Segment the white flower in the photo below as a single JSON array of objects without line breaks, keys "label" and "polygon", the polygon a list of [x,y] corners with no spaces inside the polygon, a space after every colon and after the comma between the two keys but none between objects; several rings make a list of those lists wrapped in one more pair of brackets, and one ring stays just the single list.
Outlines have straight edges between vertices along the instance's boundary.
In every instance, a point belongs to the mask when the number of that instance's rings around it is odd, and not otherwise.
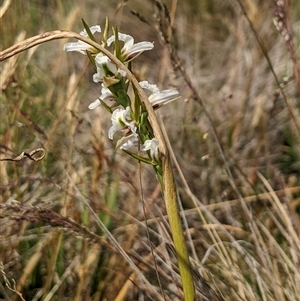
[{"label": "white flower", "polygon": [[158,139],[154,138],[150,140],[146,140],[142,147],[142,151],[150,151],[150,157],[155,160],[158,160],[159,158],[159,154],[158,147],[159,143]]},{"label": "white flower", "polygon": [[106,88],[102,82],[102,87],[101,94],[98,99],[97,99],[88,106],[88,108],[92,110],[101,105],[100,98],[103,101],[109,101],[107,100],[113,101],[111,100],[116,100],[115,97],[107,87]]},{"label": "white flower", "polygon": [[111,117],[112,122],[112,126],[109,130],[108,133],[108,137],[112,140],[115,133],[116,132],[120,130],[125,130],[123,131],[129,130],[135,135],[137,135],[135,122],[131,120],[130,115],[130,108],[129,106],[125,109],[116,109],[113,113]]},{"label": "white flower", "polygon": [[97,71],[98,72],[93,75],[93,81],[96,83],[103,81],[103,77],[106,76],[112,76],[112,75],[116,76],[120,74],[122,77],[126,77],[126,72],[117,68],[115,65],[108,57],[101,53],[100,53],[96,55],[95,60]]},{"label": "white flower", "polygon": [[134,134],[128,141],[122,144],[120,148],[124,150],[128,150],[129,149],[133,146],[134,146],[138,145],[139,139],[138,140],[138,135],[136,134]]},{"label": "white flower", "polygon": [[[86,54],[86,50],[90,50],[94,48],[93,47],[86,43],[79,40],[76,42],[66,43],[63,48],[64,51],[75,51],[79,52],[83,54]],[[90,30],[93,35],[96,32],[101,32],[101,28],[99,25],[95,25],[95,26],[90,27]],[[85,29],[84,30],[80,32],[80,35],[84,37],[88,37],[88,35]]]},{"label": "white flower", "polygon": [[149,97],[148,98],[154,109],[156,109],[176,99],[180,96],[178,91],[174,89],[159,91],[158,87],[154,84],[149,84],[148,81],[143,81],[138,84],[142,87],[142,88],[150,91],[151,93]]},{"label": "white flower", "polygon": [[103,80],[103,77],[108,75],[108,73],[111,73],[116,75],[118,72],[118,71],[117,67],[113,64],[109,58],[101,53],[100,53],[96,55],[95,60],[97,71],[98,72],[93,75],[93,80],[96,84],[97,83]]},{"label": "white flower", "polygon": [[[121,54],[126,58],[124,59],[129,59],[133,57],[134,56],[132,55],[137,53],[136,57],[137,56],[144,51],[153,49],[154,46],[153,43],[145,41],[134,44],[134,40],[132,36],[126,34],[120,33],[118,33],[118,38],[119,40],[124,42],[124,46],[121,50]],[[112,35],[107,41],[107,45],[110,46],[112,42],[115,42],[115,35]]]}]

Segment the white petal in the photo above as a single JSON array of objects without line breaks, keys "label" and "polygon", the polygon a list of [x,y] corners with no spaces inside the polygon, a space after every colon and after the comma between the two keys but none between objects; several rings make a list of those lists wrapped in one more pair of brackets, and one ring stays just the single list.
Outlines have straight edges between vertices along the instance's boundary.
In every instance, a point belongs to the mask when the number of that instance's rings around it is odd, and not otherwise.
[{"label": "white petal", "polygon": [[109,58],[101,53],[100,53],[96,55],[95,60],[96,66],[100,66],[108,62],[109,60]]},{"label": "white petal", "polygon": [[132,127],[132,122],[130,122],[126,119],[130,118],[130,108],[128,105],[124,111],[123,109],[120,117],[120,118],[122,122],[126,125],[130,127]]},{"label": "white petal", "polygon": [[142,147],[142,150],[145,151],[150,151],[150,155],[152,159],[158,159],[158,147],[159,143],[158,139],[154,138],[150,140],[146,140]]},{"label": "white petal", "polygon": [[93,76],[93,80],[96,84],[97,83],[103,80],[103,78],[104,74],[99,72],[97,74],[96,72]]},{"label": "white petal", "polygon": [[143,151],[151,150],[154,147],[158,146],[158,140],[155,138],[154,138],[150,140],[146,140],[143,145],[142,148]]},{"label": "white petal", "polygon": [[102,86],[101,91],[102,94],[111,93],[112,94],[110,90],[102,83],[101,86]]},{"label": "white petal", "polygon": [[104,101],[108,100],[112,101],[117,99],[116,98],[110,91],[109,93],[105,93],[100,95],[100,99]]},{"label": "white petal", "polygon": [[[123,41],[124,45],[122,49],[121,48],[121,53],[127,58],[131,57],[132,55],[136,53],[140,53],[146,50],[150,50],[154,47],[153,43],[145,41],[134,44],[134,40],[132,36],[126,34],[120,33],[118,33],[118,37],[119,41]],[[112,42],[115,42],[115,37],[113,34],[107,41],[107,45],[110,46]]]},{"label": "white petal", "polygon": [[149,96],[149,100],[153,106],[157,105],[158,104],[163,105],[169,102],[178,98],[179,97],[179,93],[178,91],[174,89],[169,89],[171,90],[164,90],[160,92],[156,92],[154,93]]},{"label": "white petal", "polygon": [[119,148],[126,150],[127,150],[133,146],[137,145],[139,140],[137,137],[133,137],[129,139],[126,143],[122,144],[123,145]]},{"label": "white petal", "polygon": [[[81,53],[86,54],[85,52],[86,50],[92,48],[90,49],[94,48],[87,43],[78,40],[77,42],[66,43],[63,48],[64,51],[77,51]],[[90,29],[93,35],[96,32],[101,32],[101,29],[99,25],[95,25],[95,26],[90,27]],[[80,35],[84,37],[88,37],[88,35],[85,29],[84,30],[80,32]]]},{"label": "white petal", "polygon": [[113,126],[109,129],[108,134],[109,139],[113,140],[114,133],[118,130],[114,128],[116,127]]},{"label": "white petal", "polygon": [[110,90],[107,87],[106,88],[102,82],[101,87],[102,85],[101,94],[99,98],[104,101],[107,100],[116,100],[115,97]]},{"label": "white petal", "polygon": [[136,137],[137,139],[138,136],[136,124],[133,120],[132,122],[130,122],[129,126],[131,130],[131,131],[135,138]]},{"label": "white petal", "polygon": [[68,52],[69,51],[76,51],[83,52],[89,48],[91,48],[92,47],[88,44],[84,42],[80,41],[76,42],[66,43],[63,48],[63,50]]},{"label": "white petal", "polygon": [[114,64],[109,60],[106,65],[107,65],[108,69],[114,74],[116,75],[118,72],[118,68],[114,65],[116,64]]},{"label": "white petal", "polygon": [[132,121],[127,120],[130,118],[130,108],[129,106],[125,109],[121,109],[119,108],[114,111],[111,117],[112,122],[112,126],[109,130],[108,135],[109,139],[113,139],[113,136],[115,132],[120,130],[126,127],[131,127],[129,128],[133,129],[133,126]]},{"label": "white petal", "polygon": [[141,81],[143,82],[139,82],[139,85],[144,89],[146,89],[153,93],[159,92],[159,91],[158,87],[154,84],[149,84],[148,81]]},{"label": "white petal", "polygon": [[124,45],[121,51],[122,52],[125,54],[129,53],[132,48],[134,45],[134,41],[133,37],[129,35],[121,34],[121,37],[119,34],[119,40],[124,41]]},{"label": "white petal", "polygon": [[[101,27],[99,25],[95,25],[89,28],[92,34],[96,33],[94,32],[99,32],[100,34],[101,30]],[[83,29],[80,33],[80,35],[85,36],[83,37],[88,37],[88,35],[85,29]]]},{"label": "white petal", "polygon": [[135,53],[139,53],[144,51],[153,49],[154,47],[153,43],[145,41],[144,42],[140,42],[136,44],[135,44],[130,48],[129,48],[125,50],[124,48],[124,54],[128,54],[126,55],[130,56]]},{"label": "white petal", "polygon": [[122,77],[126,77],[126,71],[119,69],[118,68],[118,72]]},{"label": "white petal", "polygon": [[[123,48],[129,48],[127,47],[131,48],[133,46],[134,42],[134,40],[132,36],[125,34],[119,32],[118,35],[118,37],[119,41],[123,41],[125,44]],[[112,42],[115,42],[115,35],[111,36],[107,41],[107,45],[110,46]]]},{"label": "white petal", "polygon": [[108,68],[109,71],[116,75],[118,71],[117,67],[113,64],[109,58],[101,53],[100,53],[96,55],[95,60],[96,65],[97,69],[97,73],[99,73],[99,75],[103,80],[103,76],[107,74],[105,74],[104,65]]},{"label": "white petal", "polygon": [[101,101],[100,103],[99,99],[96,100],[89,105],[88,107],[91,111],[92,110],[101,105]]}]

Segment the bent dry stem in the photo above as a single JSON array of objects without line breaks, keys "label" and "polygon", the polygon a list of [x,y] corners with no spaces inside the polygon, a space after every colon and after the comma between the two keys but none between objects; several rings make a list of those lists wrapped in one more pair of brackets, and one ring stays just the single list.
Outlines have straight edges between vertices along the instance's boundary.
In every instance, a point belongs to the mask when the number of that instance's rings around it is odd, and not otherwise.
[{"label": "bent dry stem", "polygon": [[67,31],[56,30],[32,37],[5,50],[0,53],[0,62],[21,52],[38,45],[52,40],[68,38],[74,38],[86,43],[98,50],[106,56],[121,70],[126,71],[126,76],[135,88],[148,114],[148,118],[153,130],[154,137],[159,140],[159,148],[161,156],[162,174],[162,188],[168,216],[173,238],[175,250],[177,255],[178,264],[181,277],[184,296],[184,300],[189,301],[195,301],[195,291],[191,268],[186,244],[181,223],[175,184],[171,164],[169,153],[163,134],[152,106],[147,96],[137,80],[126,66],[109,51],[97,43],[88,38],[73,32]]}]

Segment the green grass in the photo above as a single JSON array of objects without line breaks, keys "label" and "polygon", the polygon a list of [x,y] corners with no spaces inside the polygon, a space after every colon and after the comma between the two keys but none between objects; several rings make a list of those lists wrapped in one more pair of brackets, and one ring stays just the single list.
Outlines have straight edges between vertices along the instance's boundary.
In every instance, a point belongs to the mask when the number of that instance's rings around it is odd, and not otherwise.
[{"label": "green grass", "polygon": [[[90,25],[99,24],[103,27],[106,14],[112,25],[118,24],[120,31],[133,35],[136,41],[154,41],[155,49],[142,54],[137,60],[135,72],[140,81],[146,79],[164,88],[175,87],[182,93],[180,99],[157,111],[170,141],[179,198],[183,207],[182,218],[186,226],[185,233],[194,270],[198,301],[202,294],[214,301],[220,296],[225,300],[299,300],[300,218],[300,140],[299,129],[300,111],[299,94],[290,53],[282,37],[272,23],[274,1],[245,1],[245,10],[264,46],[280,83],[288,76],[290,80],[279,89],[266,59],[237,1],[203,1],[197,5],[194,1],[178,2],[170,49],[178,54],[179,63],[159,39],[167,24],[163,11],[155,11],[164,21],[159,33],[151,2],[128,1],[123,7],[119,1],[101,2],[77,1],[29,1],[26,5],[21,1],[12,1],[0,22],[1,51],[13,45],[21,31],[26,31],[20,40],[54,29],[68,29],[78,32],[82,29],[81,17]],[[17,57],[1,62],[0,129],[0,158],[13,158],[41,147],[46,150],[46,157],[38,162],[25,158],[18,162],[0,161],[0,260],[3,264],[0,275],[0,298],[7,300],[21,300],[20,294],[27,300],[164,300],[157,280],[158,275],[167,300],[183,300],[175,254],[171,242],[166,211],[157,180],[151,166],[141,165],[120,150],[106,135],[111,122],[103,107],[91,111],[86,107],[100,95],[101,87],[92,81],[93,69],[86,65],[85,57],[76,53],[64,53],[62,48],[66,40],[56,40],[22,53]],[[290,16],[299,68],[299,4],[290,0]],[[158,263],[155,267],[147,236],[143,206],[146,212],[151,242]],[[131,9],[146,18],[148,25],[131,14]],[[99,218],[116,241],[112,241],[100,225]],[[125,252],[140,272],[124,257]],[[144,205],[141,199],[141,188],[146,201]],[[169,8],[176,1],[167,1]]]}]

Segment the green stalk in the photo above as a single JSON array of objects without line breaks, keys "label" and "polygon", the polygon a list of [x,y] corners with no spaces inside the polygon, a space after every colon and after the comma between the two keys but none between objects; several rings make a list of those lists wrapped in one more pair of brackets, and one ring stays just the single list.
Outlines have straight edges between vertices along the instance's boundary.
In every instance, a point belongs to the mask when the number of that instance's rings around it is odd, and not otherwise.
[{"label": "green stalk", "polygon": [[180,217],[180,212],[178,204],[176,189],[171,163],[169,157],[165,157],[163,160],[163,176],[164,192],[164,196],[167,212],[168,217],[171,229],[178,262],[179,269],[182,280],[182,283],[185,301],[195,301],[195,292],[193,279],[192,274],[187,247],[184,235]]}]

